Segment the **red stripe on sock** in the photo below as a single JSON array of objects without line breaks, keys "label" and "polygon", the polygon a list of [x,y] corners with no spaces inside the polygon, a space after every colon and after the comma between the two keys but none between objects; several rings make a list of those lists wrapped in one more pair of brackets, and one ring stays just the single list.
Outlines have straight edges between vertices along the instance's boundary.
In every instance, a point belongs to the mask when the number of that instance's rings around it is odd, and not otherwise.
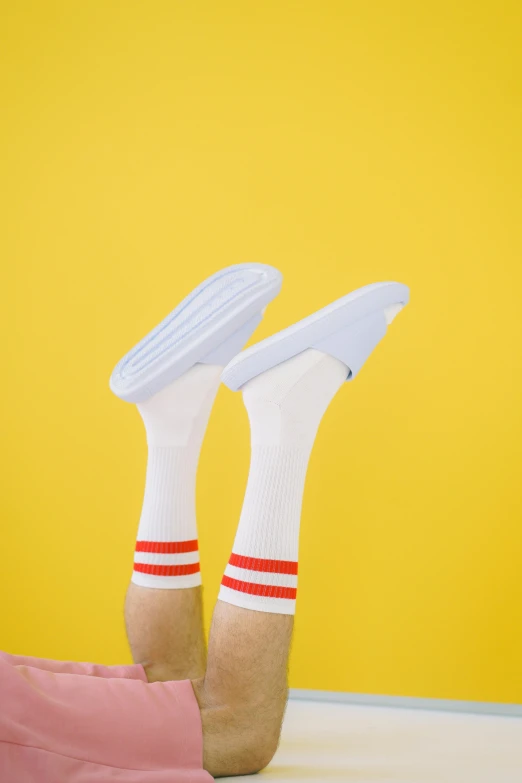
[{"label": "red stripe on sock", "polygon": [[296,599],[297,589],[293,588],[269,585],[265,585],[246,582],[234,579],[225,575],[222,577],[222,585],[241,592],[253,595],[271,597],[277,598]]},{"label": "red stripe on sock", "polygon": [[229,561],[230,565],[250,570],[273,573],[297,575],[298,571],[298,563],[293,561],[275,560],[255,558],[248,557],[232,553]]},{"label": "red stripe on sock", "polygon": [[198,540],[191,540],[189,541],[159,542],[151,541],[137,541],[135,551],[142,552],[165,554],[174,554],[198,551]]},{"label": "red stripe on sock", "polygon": [[180,565],[163,565],[139,563],[134,563],[134,570],[143,573],[158,576],[181,576],[196,573],[200,571],[200,563]]}]

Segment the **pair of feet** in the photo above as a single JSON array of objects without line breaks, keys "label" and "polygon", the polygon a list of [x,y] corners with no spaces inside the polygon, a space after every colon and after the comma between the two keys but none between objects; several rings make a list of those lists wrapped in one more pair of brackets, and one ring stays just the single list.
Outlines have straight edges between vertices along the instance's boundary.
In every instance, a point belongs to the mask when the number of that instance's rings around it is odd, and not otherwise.
[{"label": "pair of feet", "polygon": [[[362,288],[239,354],[261,319],[264,308],[279,291],[282,276],[274,269],[258,265],[241,265],[224,270],[203,283],[117,365],[111,379],[111,389],[123,399],[136,403],[147,430],[148,456],[145,492],[136,545],[133,574],[126,605],[127,630],[135,662],[144,663],[149,679],[191,679],[201,712],[205,768],[215,776],[252,773],[266,765],[276,750],[286,700],[288,655],[297,595],[298,547],[302,498],[308,461],[320,421],[335,393],[348,378],[353,378],[385,332],[387,324],[408,300],[408,288],[396,283],[382,283]],[[201,585],[195,500],[195,484],[199,454],[212,406],[221,379],[233,389],[241,389],[251,425],[251,462],[246,492],[232,552],[224,574],[212,622],[207,660],[202,626]]]},{"label": "pair of feet", "polygon": [[[297,583],[297,553],[301,497],[308,460],[319,423],[332,397],[346,379],[353,379],[386,331],[387,326],[409,299],[408,287],[394,282],[373,284],[352,292],[299,322],[239,353],[260,321],[265,307],[281,290],[281,273],[269,266],[243,264],[224,269],[198,286],[180,305],[118,363],[111,377],[111,388],[119,397],[137,404],[145,424],[149,449],[146,489],[136,549],[133,582],[144,587],[179,588],[196,586],[201,583],[194,502],[196,472],[201,444],[220,379],[232,389],[242,389],[251,424],[252,456],[249,487],[234,549],[222,583],[220,598],[247,608],[293,614]],[[276,511],[267,504],[267,489],[256,477],[285,486],[284,501],[293,507]],[[285,477],[292,474],[292,481],[285,483]],[[284,516],[284,529],[278,529]]]},{"label": "pair of feet", "polygon": [[[240,353],[259,322],[268,303],[280,292],[281,273],[269,266],[243,264],[222,270],[198,286],[180,305],[118,363],[111,377],[111,388],[120,398],[136,403],[146,426],[149,454],[146,488],[135,558],[133,581],[143,587],[182,588],[201,584],[194,503],[196,470],[201,444],[220,379],[233,390],[242,389],[251,424],[252,454],[250,477],[270,473],[269,482],[282,481],[292,471],[293,507],[275,514],[266,504],[265,488],[252,479],[241,518],[258,520],[240,524],[233,553],[223,579],[220,598],[247,608],[291,614],[295,609],[300,501],[308,460],[319,423],[332,397],[346,379],[353,379],[384,334],[388,325],[410,297],[406,286],[391,282],[373,284],[352,292],[299,322]],[[278,528],[280,515],[285,517],[284,536]]]}]

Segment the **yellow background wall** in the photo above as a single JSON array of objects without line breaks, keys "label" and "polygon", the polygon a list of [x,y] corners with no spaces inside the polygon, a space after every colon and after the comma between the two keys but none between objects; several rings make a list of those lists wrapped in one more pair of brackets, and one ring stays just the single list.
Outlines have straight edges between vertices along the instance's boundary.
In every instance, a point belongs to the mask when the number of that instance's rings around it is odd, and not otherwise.
[{"label": "yellow background wall", "polygon": [[[1,155],[2,481],[1,648],[34,655],[112,662],[129,661],[121,612],[142,498],[146,450],[139,414],[110,394],[107,380],[116,361],[203,278],[230,262],[271,262],[285,274],[283,293],[269,309],[256,340],[363,284],[393,278],[411,285],[412,301],[356,381],[337,396],[322,425],[308,475],[302,526],[300,594],[290,682],[297,687],[462,699],[522,702],[522,499],[522,340],[521,137],[520,2],[464,2],[179,2],[30,2],[3,3],[1,29]],[[198,502],[207,617],[232,544],[248,469],[248,428],[240,396],[221,389],[199,467]]]}]

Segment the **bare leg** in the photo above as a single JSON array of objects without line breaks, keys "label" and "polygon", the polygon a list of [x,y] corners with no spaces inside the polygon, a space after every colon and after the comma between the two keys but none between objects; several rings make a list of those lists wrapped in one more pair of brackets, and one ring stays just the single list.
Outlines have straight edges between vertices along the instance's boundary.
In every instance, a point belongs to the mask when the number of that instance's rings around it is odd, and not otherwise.
[{"label": "bare leg", "polygon": [[272,758],[277,747],[287,699],[287,669],[294,616],[253,611],[218,601],[214,612],[209,645],[209,661],[205,677],[192,682],[200,706],[204,739],[204,768],[216,777],[227,775],[255,773],[267,765]]},{"label": "bare leg", "polygon": [[211,409],[219,384],[221,366],[198,364],[148,400],[137,405],[147,432],[148,454],[146,483],[132,578],[126,597],[125,614],[127,633],[134,660],[144,665],[149,681],[199,678],[205,673],[206,653],[203,626],[202,594],[197,535],[195,500],[196,475],[200,449]]},{"label": "bare leg", "polygon": [[128,589],[125,605],[125,617],[127,633],[134,661],[143,665],[149,682],[171,680],[194,679],[204,676],[206,660],[206,648],[203,630],[202,587],[197,587],[180,590],[167,590],[141,587],[131,582]]},{"label": "bare leg", "polygon": [[206,676],[192,683],[201,709],[204,741],[204,766],[214,776],[254,773],[267,765],[277,749],[287,696],[287,668],[297,588],[297,559],[301,503],[308,460],[320,421],[331,399],[344,382],[347,371],[342,363],[317,351],[307,351],[264,373],[244,386],[243,398],[249,414],[251,429],[252,455],[245,499],[230,561],[224,576],[212,623]]}]

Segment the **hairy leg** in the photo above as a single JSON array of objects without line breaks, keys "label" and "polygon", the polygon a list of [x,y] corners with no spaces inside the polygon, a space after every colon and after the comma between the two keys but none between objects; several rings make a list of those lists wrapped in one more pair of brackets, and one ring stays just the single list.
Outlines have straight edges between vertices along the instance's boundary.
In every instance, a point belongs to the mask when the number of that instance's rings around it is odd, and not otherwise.
[{"label": "hairy leg", "polygon": [[[308,460],[320,421],[330,401],[346,377],[346,367],[336,359],[311,349],[249,381],[242,392],[251,423],[252,453],[246,494],[232,554],[225,572],[212,623],[206,674],[190,677],[200,709],[203,729],[204,768],[215,776],[255,773],[268,764],[277,748],[287,697],[287,667],[297,592],[298,544],[302,496]],[[148,671],[149,679],[172,679],[178,670],[165,662],[177,660],[163,644],[166,627],[177,627],[159,604],[156,617],[151,621],[149,608],[133,624],[140,637],[140,654],[157,654]],[[151,644],[156,634],[158,630],[158,651]],[[180,641],[174,633],[174,645]]]},{"label": "hairy leg", "polygon": [[195,501],[196,476],[200,450],[212,406],[219,384],[221,366],[197,364],[162,390],[138,406],[147,434],[148,456],[144,498],[137,539],[133,574],[126,598],[125,613],[127,633],[134,660],[144,665],[149,680],[186,679],[201,677],[205,670],[206,653],[202,619],[202,594]]},{"label": "hairy leg", "polygon": [[202,714],[205,768],[215,776],[256,772],[268,764],[277,748],[287,697],[287,666],[297,594],[298,545],[302,498],[308,461],[320,421],[331,400],[346,378],[347,368],[340,361],[311,349],[254,378],[243,388],[243,398],[250,418],[252,451],[247,488],[232,553],[224,574],[212,625],[206,676],[193,684]]},{"label": "hairy leg", "polygon": [[180,590],[172,590],[145,588],[131,582],[126,596],[125,609],[125,619],[128,638],[134,661],[143,665],[149,682],[170,680],[193,679],[202,677],[205,671],[206,657],[206,648],[203,630],[202,586]]},{"label": "hairy leg", "polygon": [[209,645],[209,659],[205,677],[194,681],[193,686],[201,711],[204,741],[204,768],[216,777],[227,775],[255,773],[267,765],[277,749],[287,698],[287,669],[294,616],[253,611],[218,601],[214,612]]}]

